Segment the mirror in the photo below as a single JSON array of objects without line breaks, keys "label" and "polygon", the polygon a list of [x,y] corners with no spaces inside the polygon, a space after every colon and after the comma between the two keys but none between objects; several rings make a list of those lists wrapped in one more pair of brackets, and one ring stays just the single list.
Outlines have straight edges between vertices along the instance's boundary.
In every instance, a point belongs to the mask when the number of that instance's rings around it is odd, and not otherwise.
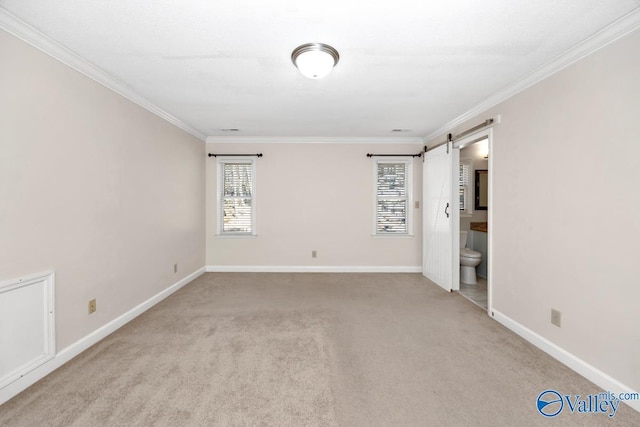
[{"label": "mirror", "polygon": [[475,170],[475,210],[487,210],[488,204],[488,170]]}]

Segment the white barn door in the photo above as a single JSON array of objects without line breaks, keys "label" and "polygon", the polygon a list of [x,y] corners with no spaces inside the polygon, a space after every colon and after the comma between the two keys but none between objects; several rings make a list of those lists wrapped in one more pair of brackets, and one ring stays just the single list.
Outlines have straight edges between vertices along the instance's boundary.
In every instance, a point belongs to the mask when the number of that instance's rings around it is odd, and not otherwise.
[{"label": "white barn door", "polygon": [[459,216],[459,203],[453,196],[453,177],[454,152],[450,142],[425,153],[423,166],[423,275],[446,290],[450,291],[458,288],[459,284],[454,276],[454,253],[457,246],[453,246],[453,235],[455,221]]}]

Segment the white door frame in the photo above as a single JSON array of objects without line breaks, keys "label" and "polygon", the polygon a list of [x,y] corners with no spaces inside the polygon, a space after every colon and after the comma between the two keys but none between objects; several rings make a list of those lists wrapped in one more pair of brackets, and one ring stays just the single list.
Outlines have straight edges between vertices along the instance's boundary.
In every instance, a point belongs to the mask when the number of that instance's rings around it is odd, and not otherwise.
[{"label": "white door frame", "polygon": [[[459,140],[455,141],[453,145],[454,149],[460,149],[481,139],[488,138],[488,149],[489,153],[488,160],[488,215],[487,224],[488,228],[487,237],[488,242],[487,255],[487,312],[491,317],[493,314],[493,295],[491,283],[493,276],[493,213],[494,209],[493,198],[493,155],[493,128],[489,127],[469,135]],[[457,227],[454,223],[453,232],[454,242],[459,242],[459,233],[460,231],[458,219]],[[454,174],[452,185],[458,186],[458,175]],[[454,262],[454,266],[459,270],[459,259],[458,262]]]}]

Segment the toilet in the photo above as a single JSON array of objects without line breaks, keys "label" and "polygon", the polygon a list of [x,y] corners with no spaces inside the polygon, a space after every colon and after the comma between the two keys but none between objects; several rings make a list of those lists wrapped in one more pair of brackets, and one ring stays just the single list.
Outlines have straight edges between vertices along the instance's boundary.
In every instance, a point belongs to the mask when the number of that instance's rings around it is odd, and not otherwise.
[{"label": "toilet", "polygon": [[468,231],[460,231],[460,282],[468,284],[477,284],[476,275],[476,267],[481,263],[482,256],[479,252],[466,248]]}]

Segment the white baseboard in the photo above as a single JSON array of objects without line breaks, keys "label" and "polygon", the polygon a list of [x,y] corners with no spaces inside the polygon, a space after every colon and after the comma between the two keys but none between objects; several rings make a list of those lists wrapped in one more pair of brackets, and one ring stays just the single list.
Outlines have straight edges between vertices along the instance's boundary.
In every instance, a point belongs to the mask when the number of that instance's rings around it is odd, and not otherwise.
[{"label": "white baseboard", "polygon": [[210,265],[206,267],[206,272],[256,272],[289,273],[422,273],[422,266],[214,266]]},{"label": "white baseboard", "polygon": [[[545,338],[505,315],[495,310],[492,310],[494,319],[535,346],[542,350],[582,376],[600,387],[605,391],[610,391],[616,393],[624,392],[629,393],[635,393],[638,392],[620,382]],[[640,413],[640,401],[636,400],[623,402]]]},{"label": "white baseboard", "polygon": [[36,368],[0,390],[0,405],[35,383],[96,343],[109,335],[181,288],[201,275],[205,272],[205,268],[203,267],[174,284],[115,319],[89,334],[57,353],[54,358]]}]

